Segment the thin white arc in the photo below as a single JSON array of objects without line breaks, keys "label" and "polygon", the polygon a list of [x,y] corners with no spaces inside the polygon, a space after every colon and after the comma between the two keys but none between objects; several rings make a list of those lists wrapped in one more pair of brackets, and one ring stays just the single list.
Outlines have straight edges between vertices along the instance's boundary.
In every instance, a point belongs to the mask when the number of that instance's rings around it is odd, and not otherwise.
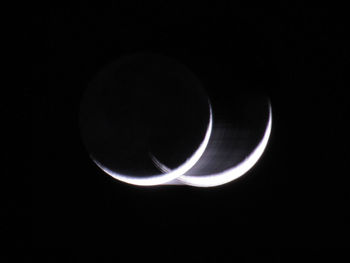
[{"label": "thin white arc", "polygon": [[262,155],[266,147],[271,133],[272,123],[272,110],[270,102],[269,104],[269,118],[266,129],[264,135],[262,139],[252,153],[242,162],[236,166],[232,168],[219,173],[214,174],[210,175],[197,176],[183,175],[178,177],[178,181],[179,180],[186,184],[194,186],[203,187],[209,187],[221,185],[227,183],[236,179],[242,176],[248,171],[255,165]]},{"label": "thin white arc", "polygon": [[171,169],[166,166],[159,161],[153,154],[150,154],[150,156],[154,164],[160,171],[164,173],[168,173],[171,172]]},{"label": "thin white arc", "polygon": [[201,157],[205,150],[208,144],[210,136],[211,136],[213,119],[212,115],[212,111],[210,102],[208,99],[209,109],[209,121],[204,139],[203,140],[198,148],[191,157],[188,158],[183,164],[176,168],[164,174],[164,173],[157,175],[152,176],[148,178],[138,178],[117,173],[104,166],[98,161],[94,159],[92,155],[90,155],[91,158],[99,168],[112,177],[123,182],[136,185],[143,186],[150,186],[163,184],[175,179],[182,175],[192,168],[197,162]]}]

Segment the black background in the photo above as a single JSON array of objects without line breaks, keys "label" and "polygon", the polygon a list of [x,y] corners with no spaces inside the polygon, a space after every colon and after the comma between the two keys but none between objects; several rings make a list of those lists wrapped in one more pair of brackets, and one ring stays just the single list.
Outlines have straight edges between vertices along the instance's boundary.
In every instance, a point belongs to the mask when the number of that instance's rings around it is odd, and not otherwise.
[{"label": "black background", "polygon": [[[152,245],[157,251],[159,242],[173,252],[209,255],[211,248],[225,242],[229,251],[240,244],[248,251],[252,247],[342,247],[348,245],[349,221],[347,214],[349,199],[346,165],[347,155],[345,148],[347,96],[345,90],[349,83],[345,67],[349,61],[347,29],[342,12],[301,7],[281,6],[277,9],[267,8],[241,8],[235,4],[188,7],[163,2],[151,4],[117,4],[100,8],[85,6],[50,8],[32,18],[33,32],[31,36],[37,41],[37,56],[32,65],[33,79],[39,85],[32,85],[32,161],[32,170],[36,177],[32,187],[32,244],[36,247],[64,247],[111,246],[112,251],[120,251],[120,242],[131,249]],[[142,188],[118,182],[102,172],[91,162],[81,142],[78,126],[78,107],[84,89],[94,74],[106,64],[123,55],[141,51],[154,52],[173,57],[184,63],[199,77],[212,100],[228,113],[230,99],[238,90],[261,91],[270,96],[273,110],[273,124],[270,142],[260,162],[243,177],[229,184],[213,188],[178,187],[174,186]],[[200,243],[198,250],[193,248]]]}]

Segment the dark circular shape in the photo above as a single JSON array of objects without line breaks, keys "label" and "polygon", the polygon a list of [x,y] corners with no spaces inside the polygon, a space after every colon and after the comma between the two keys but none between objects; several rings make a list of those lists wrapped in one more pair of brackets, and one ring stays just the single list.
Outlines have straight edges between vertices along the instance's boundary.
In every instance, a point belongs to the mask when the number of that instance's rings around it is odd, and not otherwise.
[{"label": "dark circular shape", "polygon": [[172,169],[181,165],[197,150],[205,135],[209,119],[209,111],[208,98],[199,81],[188,68],[173,59],[159,55],[149,54],[134,54],[120,59],[110,64],[98,73],[89,85],[81,101],[80,116],[80,124],[82,139],[91,157],[113,172],[129,176],[143,178],[161,174],[159,170],[155,167],[150,157],[151,154]]}]

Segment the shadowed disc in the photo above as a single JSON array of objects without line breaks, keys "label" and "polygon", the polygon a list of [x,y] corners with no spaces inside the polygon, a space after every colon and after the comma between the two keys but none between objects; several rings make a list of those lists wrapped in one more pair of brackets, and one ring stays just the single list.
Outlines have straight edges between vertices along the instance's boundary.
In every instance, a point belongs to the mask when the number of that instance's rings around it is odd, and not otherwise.
[{"label": "shadowed disc", "polygon": [[181,165],[195,153],[205,137],[209,120],[209,104],[207,96],[203,90],[201,84],[188,68],[174,60],[160,55],[144,54],[136,54],[119,59],[102,69],[90,83],[82,99],[80,114],[80,123],[82,139],[92,159],[101,166],[115,173],[120,174],[133,178],[147,178],[157,176],[164,176],[154,165],[150,156],[154,155],[171,169],[175,169]]}]

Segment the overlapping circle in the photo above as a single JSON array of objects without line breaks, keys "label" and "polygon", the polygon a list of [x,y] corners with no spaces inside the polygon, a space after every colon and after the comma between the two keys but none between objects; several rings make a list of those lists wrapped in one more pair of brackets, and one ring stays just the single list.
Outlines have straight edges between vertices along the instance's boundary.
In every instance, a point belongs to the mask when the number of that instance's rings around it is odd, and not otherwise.
[{"label": "overlapping circle", "polygon": [[270,136],[272,124],[272,111],[270,101],[265,98],[240,100],[241,105],[233,112],[228,112],[229,118],[215,118],[213,106],[203,88],[201,83],[189,69],[177,61],[163,56],[146,54],[137,54],[120,59],[104,68],[92,81],[85,93],[81,103],[80,120],[82,139],[94,163],[106,173],[118,180],[127,183],[142,186],[162,185],[167,184],[206,187],[221,185],[237,179],[251,169],[263,154]]}]

